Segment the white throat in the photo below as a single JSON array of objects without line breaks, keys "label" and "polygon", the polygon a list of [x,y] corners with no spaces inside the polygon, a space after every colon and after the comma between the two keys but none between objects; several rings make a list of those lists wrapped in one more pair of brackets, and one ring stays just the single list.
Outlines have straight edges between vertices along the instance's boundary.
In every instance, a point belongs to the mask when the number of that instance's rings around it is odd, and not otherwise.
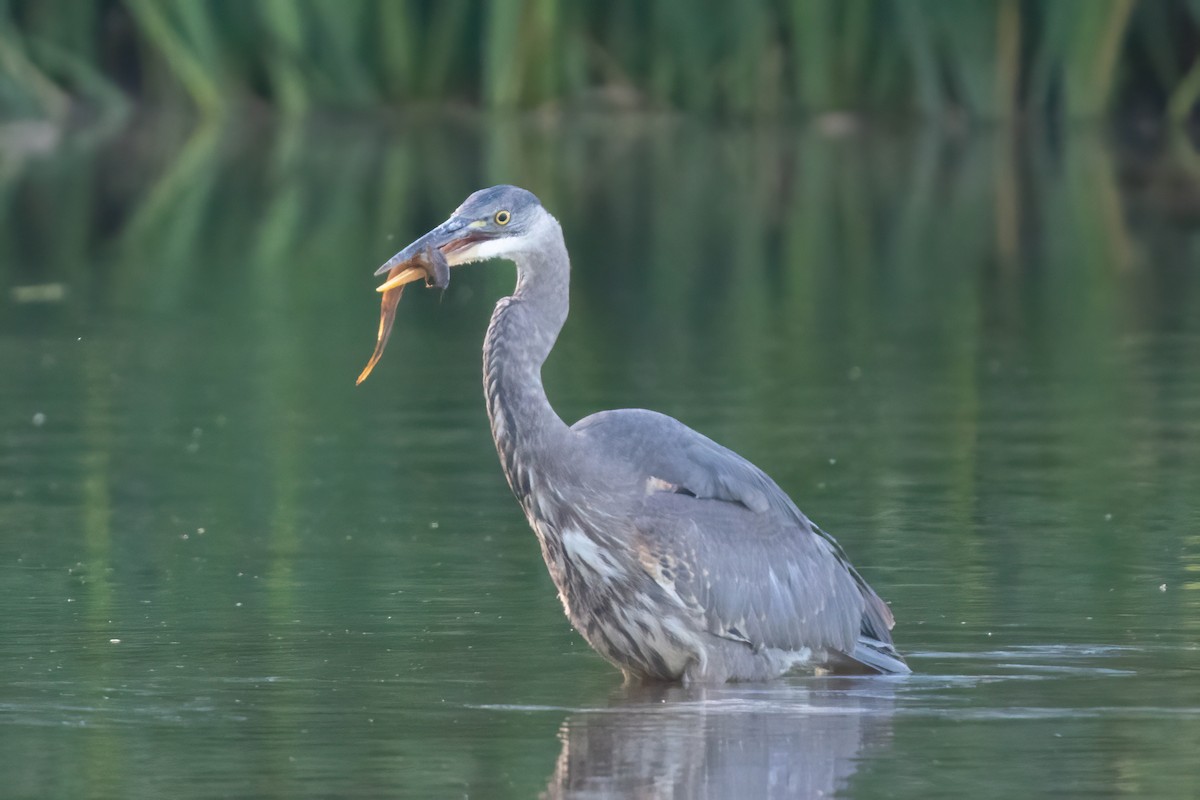
[{"label": "white throat", "polygon": [[527,250],[531,240],[527,233],[516,237],[506,237],[484,240],[453,252],[447,257],[447,261],[450,266],[457,266],[497,258],[511,258],[514,254]]}]

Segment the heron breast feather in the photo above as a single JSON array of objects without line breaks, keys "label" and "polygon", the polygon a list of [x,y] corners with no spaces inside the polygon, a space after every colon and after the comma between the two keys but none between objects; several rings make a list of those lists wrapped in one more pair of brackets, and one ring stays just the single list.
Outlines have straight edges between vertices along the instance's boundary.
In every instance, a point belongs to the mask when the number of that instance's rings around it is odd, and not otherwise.
[{"label": "heron breast feather", "polygon": [[603,580],[614,580],[622,576],[622,571],[615,559],[608,555],[595,540],[578,528],[570,527],[565,529],[562,535],[563,547],[568,557],[578,566],[587,569]]}]

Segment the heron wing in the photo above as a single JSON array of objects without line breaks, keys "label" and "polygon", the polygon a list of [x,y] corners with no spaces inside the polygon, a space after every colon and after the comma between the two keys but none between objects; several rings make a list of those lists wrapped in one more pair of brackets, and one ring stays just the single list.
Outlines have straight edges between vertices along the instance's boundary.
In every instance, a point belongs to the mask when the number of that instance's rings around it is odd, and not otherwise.
[{"label": "heron wing", "polygon": [[855,570],[835,540],[812,523],[770,477],[747,460],[670,417],[646,410],[622,410],[597,413],[576,423],[573,430],[589,438],[597,448],[641,473],[649,490],[635,522],[643,567],[686,605],[703,614],[712,633],[759,646],[788,648],[829,647],[850,655],[862,639],[891,646],[892,612]]},{"label": "heron wing", "polygon": [[601,449],[645,471],[651,476],[680,487],[701,499],[716,499],[740,504],[755,512],[777,511],[787,516],[803,516],[791,500],[767,475],[744,458],[668,416],[656,412],[638,409],[599,412],[583,419],[572,426],[572,430],[587,436]]},{"label": "heron wing", "polygon": [[694,498],[675,493],[649,494],[634,522],[638,535],[634,546],[642,566],[668,594],[674,593],[682,604],[703,616],[708,632],[757,647],[770,647],[791,650],[807,647],[852,653],[859,633],[867,600],[854,578],[824,538],[724,501]]}]

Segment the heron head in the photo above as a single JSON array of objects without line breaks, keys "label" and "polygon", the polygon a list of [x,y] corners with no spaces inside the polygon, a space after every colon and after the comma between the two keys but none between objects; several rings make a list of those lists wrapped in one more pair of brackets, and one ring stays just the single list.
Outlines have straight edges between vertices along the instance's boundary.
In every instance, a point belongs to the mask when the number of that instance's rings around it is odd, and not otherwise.
[{"label": "heron head", "polygon": [[[376,271],[376,275],[385,274],[402,264],[419,258],[429,248],[436,248],[441,252],[450,267],[488,259],[509,257],[531,247],[547,223],[554,221],[534,194],[516,186],[500,185],[477,191],[469,196],[447,220],[397,253]],[[414,266],[399,272],[376,289],[382,293],[426,276],[425,270]]]},{"label": "heron head", "polygon": [[561,228],[533,194],[515,186],[501,185],[478,191],[469,196],[447,220],[397,253],[377,270],[376,275],[387,274],[387,280],[376,289],[382,293],[380,321],[375,349],[369,362],[357,379],[357,384],[364,381],[380,358],[390,335],[399,299],[405,284],[424,278],[429,285],[444,288],[448,285],[450,267],[493,258],[519,259],[522,254],[538,253],[556,241],[562,247]]}]

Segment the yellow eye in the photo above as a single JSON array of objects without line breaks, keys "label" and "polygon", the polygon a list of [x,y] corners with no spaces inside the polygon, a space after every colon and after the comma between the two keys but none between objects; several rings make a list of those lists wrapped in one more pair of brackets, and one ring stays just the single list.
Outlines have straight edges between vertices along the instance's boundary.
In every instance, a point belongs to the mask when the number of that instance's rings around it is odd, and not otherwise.
[{"label": "yellow eye", "polygon": [[511,213],[507,210],[499,210],[494,217],[494,221],[499,225],[503,226],[508,224],[511,218]]}]

